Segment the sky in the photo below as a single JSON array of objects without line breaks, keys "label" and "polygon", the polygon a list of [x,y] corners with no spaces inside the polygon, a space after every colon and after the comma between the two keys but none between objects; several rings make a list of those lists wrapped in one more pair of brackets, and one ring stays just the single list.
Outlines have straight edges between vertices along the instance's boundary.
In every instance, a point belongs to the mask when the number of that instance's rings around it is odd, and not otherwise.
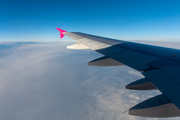
[{"label": "sky", "polygon": [[[102,36],[119,39],[126,40],[153,40],[176,41],[180,41],[180,23],[179,25],[180,18],[180,1],[178,0],[88,0],[90,1],[84,0],[0,0],[0,40],[3,41],[59,41],[59,32],[54,28],[58,27],[70,32],[82,32]],[[66,37],[62,40],[72,40]]]},{"label": "sky", "polygon": [[0,104],[0,120],[51,120],[49,119],[57,120],[153,120],[177,120],[180,118],[167,118],[159,119],[131,116],[125,111],[144,100],[160,94],[158,90],[150,91],[134,91],[125,89],[125,85],[130,83],[143,77],[140,73],[126,66],[100,67],[88,66],[87,63],[102,56],[102,55],[91,50],[72,50],[66,49],[66,46],[76,43],[66,36],[62,39],[59,38],[59,32],[54,28],[58,27],[70,32],[81,32],[118,39],[127,40],[134,40],[138,42],[175,48],[180,48],[180,14],[180,0],[90,0],[92,1],[79,0],[0,0]]},{"label": "sky", "polygon": [[[55,43],[29,42],[1,42],[0,47],[0,104],[0,119],[3,120],[179,120],[179,117],[171,118],[159,118],[161,119],[140,117],[128,115],[128,109],[141,102],[154,96],[161,94],[158,90],[146,91],[126,90],[124,86],[143,77],[140,73],[126,66],[101,67],[89,66],[87,63],[92,60],[102,56],[98,53],[91,50],[74,50],[66,49],[66,46],[75,42],[59,42]],[[176,43],[167,42],[166,45],[174,47],[178,47]]]}]

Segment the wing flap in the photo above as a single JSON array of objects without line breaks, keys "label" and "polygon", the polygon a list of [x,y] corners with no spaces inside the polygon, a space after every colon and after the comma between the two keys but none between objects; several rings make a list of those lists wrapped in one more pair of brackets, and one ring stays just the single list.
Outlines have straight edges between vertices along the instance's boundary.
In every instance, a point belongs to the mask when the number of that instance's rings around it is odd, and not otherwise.
[{"label": "wing flap", "polygon": [[159,69],[155,69],[145,72],[143,72],[143,74],[146,78],[147,79],[151,82],[152,82],[154,86],[160,90],[164,95],[165,96],[180,109],[180,95],[179,97],[180,91],[180,83],[171,78],[171,77]]},{"label": "wing flap", "polygon": [[156,61],[154,61],[148,64],[149,65],[155,68],[162,68],[168,66],[170,66],[175,65],[180,63],[178,61],[174,61],[169,59],[161,58],[163,59],[159,59]]},{"label": "wing flap", "polygon": [[127,49],[122,48],[115,46],[111,46],[106,48],[95,50],[98,52],[104,55],[109,56],[115,55],[122,52],[126,51]]},{"label": "wing flap", "polygon": [[109,57],[126,65],[139,71],[144,71],[148,69],[151,69],[151,66],[147,66],[149,65],[143,63],[136,60],[134,60],[130,58],[118,55],[110,55],[112,56],[107,56]]},{"label": "wing flap", "polygon": [[161,68],[159,69],[162,71],[176,81],[180,84],[180,65],[178,64],[174,65]]}]

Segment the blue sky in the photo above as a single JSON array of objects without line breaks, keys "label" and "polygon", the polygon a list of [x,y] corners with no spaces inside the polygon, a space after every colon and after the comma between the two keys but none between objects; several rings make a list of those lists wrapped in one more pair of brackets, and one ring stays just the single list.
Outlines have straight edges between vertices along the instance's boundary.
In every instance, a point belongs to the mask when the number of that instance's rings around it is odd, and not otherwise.
[{"label": "blue sky", "polygon": [[[54,28],[58,27],[68,31],[77,31],[87,33],[119,39],[132,40],[180,40],[180,6],[179,8],[180,2],[179,0],[93,0],[89,1],[83,0],[0,0],[0,40],[3,41],[52,41],[59,40],[59,32]],[[69,38],[65,37],[64,40],[70,40]]]}]

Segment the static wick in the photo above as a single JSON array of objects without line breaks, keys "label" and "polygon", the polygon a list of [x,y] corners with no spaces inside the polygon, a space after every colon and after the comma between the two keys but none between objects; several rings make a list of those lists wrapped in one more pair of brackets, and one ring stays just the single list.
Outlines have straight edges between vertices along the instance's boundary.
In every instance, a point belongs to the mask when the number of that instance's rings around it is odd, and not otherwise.
[{"label": "static wick", "polygon": [[123,114],[127,112],[128,111],[130,110],[127,110],[123,112]]}]

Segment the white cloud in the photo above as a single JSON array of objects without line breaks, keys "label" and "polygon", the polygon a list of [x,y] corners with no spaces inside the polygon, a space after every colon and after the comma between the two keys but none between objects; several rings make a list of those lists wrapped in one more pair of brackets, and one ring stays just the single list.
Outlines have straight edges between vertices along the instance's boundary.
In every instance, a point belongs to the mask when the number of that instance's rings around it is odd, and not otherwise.
[{"label": "white cloud", "polygon": [[125,90],[125,85],[142,77],[130,68],[125,66],[117,67],[94,67],[86,65],[88,62],[100,56],[99,54],[90,50],[81,51],[77,50],[70,50],[66,49],[66,46],[72,43],[64,43],[15,43],[8,47],[8,45],[0,51],[1,58],[0,59],[0,111],[0,119],[3,120],[41,120],[39,119],[47,120],[51,119],[56,120],[119,120],[149,120],[153,118],[143,118],[128,115],[128,112],[122,113],[136,104],[154,95],[159,94],[157,91],[137,91]]},{"label": "white cloud", "polygon": [[128,73],[138,76],[142,78],[144,77],[140,72],[133,70],[129,70]]}]

